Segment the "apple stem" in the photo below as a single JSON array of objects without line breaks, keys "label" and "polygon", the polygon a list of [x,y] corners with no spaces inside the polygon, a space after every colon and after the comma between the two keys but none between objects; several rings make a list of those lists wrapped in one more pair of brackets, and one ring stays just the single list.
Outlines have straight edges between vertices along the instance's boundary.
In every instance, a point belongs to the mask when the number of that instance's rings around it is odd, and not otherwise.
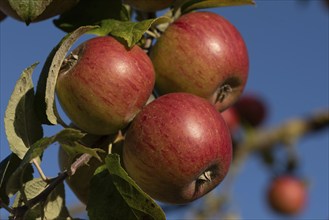
[{"label": "apple stem", "polygon": [[218,90],[216,101],[223,102],[226,97],[229,93],[233,91],[232,87],[228,84],[225,84],[221,86]]},{"label": "apple stem", "polygon": [[33,163],[37,170],[40,176],[43,181],[48,182],[49,180],[44,173],[38,161],[36,160],[38,159],[33,159]]}]

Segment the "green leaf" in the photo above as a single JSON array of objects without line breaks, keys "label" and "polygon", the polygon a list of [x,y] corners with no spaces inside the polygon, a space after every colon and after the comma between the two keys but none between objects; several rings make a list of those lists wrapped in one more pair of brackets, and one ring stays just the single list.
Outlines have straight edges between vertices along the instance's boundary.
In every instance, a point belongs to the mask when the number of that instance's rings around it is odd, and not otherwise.
[{"label": "green leaf", "polygon": [[77,141],[84,137],[85,134],[78,130],[71,128],[66,128],[61,131],[57,134],[53,136],[49,137],[45,137],[39,140],[33,145],[31,147],[27,152],[21,163],[19,168],[24,166],[29,163],[35,158],[40,156],[44,151],[47,147],[56,142],[65,143],[67,143]]},{"label": "green leaf", "polygon": [[[46,187],[47,183],[40,178],[36,178],[27,182],[21,186],[18,193],[17,194],[13,203],[13,208],[16,208],[25,205],[27,201],[33,198],[43,191]],[[25,219],[36,219],[40,217],[41,211],[40,206],[39,204],[26,211],[24,218]]]},{"label": "green leaf", "polygon": [[106,152],[102,149],[98,148],[93,148],[87,147],[77,142],[73,142],[69,144],[62,143],[61,146],[65,151],[66,152],[71,156],[69,157],[74,157],[75,155],[80,154],[86,153],[96,158],[100,161],[102,161],[100,155],[99,157],[98,153],[104,153]]},{"label": "green leaf", "polygon": [[66,219],[70,216],[66,207],[65,200],[65,193],[64,184],[63,182],[56,186],[56,187],[50,194],[47,199],[47,201],[43,209],[44,209],[44,219]]},{"label": "green leaf", "polygon": [[121,21],[113,19],[110,19],[104,20],[100,23],[100,27],[91,31],[90,33],[91,33],[102,36],[109,35],[109,34],[113,36],[124,40],[127,46],[130,48],[136,44],[142,37],[146,31],[152,27],[154,25],[158,25],[158,24],[170,22],[172,20],[168,17],[157,17],[159,18],[144,20],[140,22],[125,21]]},{"label": "green leaf", "polygon": [[87,208],[88,214],[91,220],[106,219],[153,219],[160,220],[166,218],[164,213],[160,207],[154,202],[154,200],[141,190],[120,165],[120,157],[116,154],[110,154],[105,158],[106,166],[99,167],[96,171],[91,181],[91,188]]},{"label": "green leaf", "polygon": [[56,141],[65,143],[66,142],[72,142],[80,140],[85,134],[84,135],[81,131],[71,128],[66,128],[61,131],[57,134],[53,136],[49,137],[46,137],[42,138],[33,144],[28,150],[22,161],[17,169],[12,174],[8,182],[6,191],[8,195],[12,195],[16,193],[17,191],[17,187],[13,188],[9,186],[16,185],[22,183],[21,179],[22,179],[23,172],[24,174],[26,167],[31,164],[30,163],[33,159],[39,157],[44,151],[47,147],[56,142]]},{"label": "green leaf", "polygon": [[[24,219],[66,219],[70,217],[65,204],[65,196],[64,183],[59,183],[56,187],[48,196],[44,202],[36,205],[27,211],[25,215],[24,214]],[[37,196],[43,191],[47,188],[48,184],[40,178],[36,178],[24,184],[21,189],[18,193],[14,201],[13,207],[19,207],[25,205],[24,201],[32,199]]]},{"label": "green leaf", "polygon": [[70,32],[76,29],[81,26],[90,25],[98,25],[102,20],[109,19],[126,20],[130,20],[129,14],[125,7],[124,8],[120,0],[112,0],[108,1],[100,0],[92,0],[94,1],[86,0],[81,0],[74,8],[67,12],[62,14],[58,19],[54,20],[54,24],[63,31]]},{"label": "green leaf", "polygon": [[186,1],[187,0],[177,1],[179,2],[184,2],[180,5],[176,5],[175,11],[177,10],[177,6],[181,8],[181,13],[183,14],[199,9],[204,9],[221,7],[232,6],[248,5],[252,5],[255,4],[253,0],[188,0]]},{"label": "green leaf", "polygon": [[3,202],[8,205],[9,203],[9,198],[6,192],[6,188],[7,184],[9,178],[15,170],[19,165],[21,161],[16,154],[12,153],[0,162],[0,197],[2,201]]},{"label": "green leaf", "polygon": [[21,171],[14,176],[13,174],[15,171],[9,176],[5,190],[7,195],[10,197],[11,197],[17,193],[24,183],[33,179],[33,172],[34,172],[33,168],[31,164],[27,164]]},{"label": "green leaf", "polygon": [[23,20],[28,24],[42,14],[47,7],[53,0],[9,0],[9,3],[12,8],[22,20]]},{"label": "green leaf", "polygon": [[38,82],[36,94],[36,107],[38,115],[42,123],[51,125],[57,124],[57,120],[61,120],[58,115],[55,103],[55,88],[58,75],[62,64],[65,58],[67,53],[76,40],[81,36],[92,29],[96,28],[96,26],[84,26],[77,29],[71,33],[67,34],[60,42],[51,52],[47,58],[46,62],[44,65]]},{"label": "green leaf", "polygon": [[6,135],[10,146],[11,151],[15,153],[18,157],[22,159],[30,146],[43,136],[43,130],[40,122],[36,114],[34,106],[34,102],[35,98],[34,93],[34,88],[32,80],[32,75],[33,71],[37,65],[37,62],[23,71],[19,79],[16,84],[13,92],[10,98],[5,114],[4,122]]}]

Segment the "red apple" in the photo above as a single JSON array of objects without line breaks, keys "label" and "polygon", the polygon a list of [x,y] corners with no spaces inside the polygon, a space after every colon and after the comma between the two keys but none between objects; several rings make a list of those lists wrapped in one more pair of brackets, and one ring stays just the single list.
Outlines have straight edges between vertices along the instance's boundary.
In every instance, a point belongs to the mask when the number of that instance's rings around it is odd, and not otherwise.
[{"label": "red apple", "polygon": [[66,63],[63,65],[57,81],[56,92],[60,103],[63,109],[75,125],[81,129],[89,133],[99,135],[104,135],[114,133],[123,128],[130,122],[145,104],[150,96],[154,85],[154,71],[152,63],[146,53],[137,45],[130,49],[128,49],[113,37],[108,36],[106,37],[96,37],[85,42],[76,48],[68,58]]},{"label": "red apple", "polygon": [[233,133],[238,129],[238,128],[240,124],[240,121],[238,113],[234,107],[232,106],[225,110],[226,111],[221,112],[221,114],[228,126],[232,134]]},{"label": "red apple", "polygon": [[249,64],[247,49],[244,40],[236,28],[228,21],[222,17],[212,12],[194,12],[183,15],[179,18],[167,28],[163,34],[157,41],[151,50],[150,55],[152,61],[156,72],[156,88],[160,94],[164,94],[174,92],[185,92],[194,94],[205,98],[215,105],[218,110],[222,111],[229,107],[238,99],[244,88],[247,80]]},{"label": "red apple", "polygon": [[292,215],[300,213],[304,209],[306,202],[307,197],[306,188],[305,184],[299,179],[295,177],[286,175],[287,176],[282,176],[278,177],[272,181],[268,189],[267,196],[269,204],[273,210],[279,213],[288,215]]},{"label": "red apple", "polygon": [[[55,0],[51,1],[44,11],[37,17],[31,17],[30,13],[22,16],[27,16],[23,18],[19,15],[17,13],[11,6],[9,2],[9,0],[1,0],[0,3],[0,10],[5,14],[18,20],[28,22],[26,23],[41,21],[50,18],[57,15],[61,14],[75,6],[79,1],[80,0]],[[19,6],[24,7],[29,7],[31,3],[28,1],[22,1],[21,5]]]},{"label": "red apple", "polygon": [[261,96],[254,93],[247,93],[240,97],[240,98],[235,104],[234,106],[238,113],[240,117],[240,119],[249,125],[256,127],[263,123],[266,118],[267,114],[267,108],[265,104],[265,102]]},{"label": "red apple", "polygon": [[126,171],[145,192],[155,199],[164,202],[177,204],[188,203],[206,194],[220,183],[228,172],[232,157],[232,146],[230,133],[225,122],[218,111],[206,100],[194,95],[186,93],[172,93],[160,97],[144,107],[142,111],[135,118],[127,131],[123,149],[123,160]]},{"label": "red apple", "polygon": [[127,4],[138,10],[146,12],[153,12],[167,8],[175,1],[173,0],[123,0],[123,3]]}]

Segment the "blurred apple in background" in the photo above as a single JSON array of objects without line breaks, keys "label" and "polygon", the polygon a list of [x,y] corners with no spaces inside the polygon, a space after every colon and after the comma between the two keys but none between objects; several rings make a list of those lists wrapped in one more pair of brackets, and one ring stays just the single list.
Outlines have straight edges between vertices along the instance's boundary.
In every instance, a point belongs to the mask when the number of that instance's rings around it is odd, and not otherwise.
[{"label": "blurred apple in background", "polygon": [[243,94],[235,104],[234,106],[239,115],[240,119],[242,123],[245,123],[250,126],[256,127],[262,124],[265,120],[267,116],[268,112],[267,106],[263,98],[258,94],[250,92]]},{"label": "blurred apple in background", "polygon": [[270,184],[268,190],[267,195],[267,199],[270,206],[274,211],[280,214],[289,215],[294,215],[298,214],[302,212],[306,204],[307,200],[307,189],[304,182],[300,179],[296,177],[287,175],[283,175],[275,178]]}]

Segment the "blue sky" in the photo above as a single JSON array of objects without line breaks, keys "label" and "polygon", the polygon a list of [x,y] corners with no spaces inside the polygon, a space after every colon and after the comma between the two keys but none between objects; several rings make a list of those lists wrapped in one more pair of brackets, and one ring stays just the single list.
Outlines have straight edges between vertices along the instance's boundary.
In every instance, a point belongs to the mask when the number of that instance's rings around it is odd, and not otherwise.
[{"label": "blue sky", "polygon": [[[231,7],[212,10],[228,19],[237,27],[244,38],[248,48],[250,59],[250,74],[246,90],[258,93],[265,99],[269,109],[269,115],[263,127],[277,125],[290,118],[307,115],[316,111],[329,108],[329,95],[328,46],[329,9],[323,7],[323,3],[318,0],[311,0],[307,2],[288,0],[256,0],[256,6]],[[61,39],[66,34],[54,27],[51,20],[32,24],[27,27],[22,23],[7,17],[0,25],[0,72],[1,118],[3,119],[7,103],[17,80],[24,69],[38,60],[40,63],[34,74],[35,84],[42,66],[49,52]],[[329,155],[328,151],[329,143],[328,129],[312,136],[308,136],[300,140],[297,145],[301,166],[300,174],[310,181],[308,206],[298,219],[328,219],[329,199],[329,176],[328,167]],[[234,184],[233,193],[233,204],[230,209],[236,212],[243,219],[276,219],[281,218],[268,208],[264,199],[264,191],[271,176],[269,171],[256,156],[251,156],[244,166]],[[46,153],[43,168],[48,176],[56,176],[58,171],[57,156],[56,158],[58,146],[54,146]],[[1,146],[0,150],[1,160],[9,154],[8,144],[6,140],[2,119],[1,124]],[[71,206],[78,201],[67,189],[67,203]],[[181,211],[180,213],[169,213],[168,218],[183,218],[189,215]],[[47,128],[45,134],[53,134],[60,128],[56,127]],[[2,209],[0,218],[6,216]]]}]

